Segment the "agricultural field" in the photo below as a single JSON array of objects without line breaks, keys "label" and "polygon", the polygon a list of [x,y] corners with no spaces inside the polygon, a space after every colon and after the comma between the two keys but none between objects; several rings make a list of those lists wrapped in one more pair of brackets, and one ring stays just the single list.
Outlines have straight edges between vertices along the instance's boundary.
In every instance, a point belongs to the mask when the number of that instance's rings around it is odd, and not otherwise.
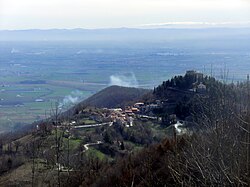
[{"label": "agricultural field", "polygon": [[20,125],[30,123],[34,121],[43,119],[50,116],[51,112],[56,103],[64,110],[83,99],[91,95],[91,91],[87,91],[83,89],[75,91],[74,87],[66,86],[59,86],[47,84],[36,85],[32,84],[27,85],[21,84],[23,85],[13,83],[7,86],[3,86],[0,92],[1,97],[0,106],[0,119],[1,117],[0,126],[4,129],[8,127],[16,128]]}]

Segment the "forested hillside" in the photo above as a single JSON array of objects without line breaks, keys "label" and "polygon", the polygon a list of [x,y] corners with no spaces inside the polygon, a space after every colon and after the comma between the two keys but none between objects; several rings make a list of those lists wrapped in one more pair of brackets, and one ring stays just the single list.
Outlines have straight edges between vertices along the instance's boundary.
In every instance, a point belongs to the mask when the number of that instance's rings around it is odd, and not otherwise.
[{"label": "forested hillside", "polygon": [[[70,112],[62,113],[55,107],[52,112],[54,116],[47,120],[33,124],[32,128],[12,133],[0,135],[0,186],[108,186],[215,186],[248,186],[250,182],[250,128],[249,109],[250,87],[249,80],[241,83],[230,84],[192,71],[183,76],[177,76],[157,87],[151,92],[131,88],[112,87],[102,91],[91,98],[74,108]],[[100,108],[87,106],[86,102],[91,103],[105,102]],[[123,108],[109,108],[109,107],[121,106]],[[113,105],[108,105],[109,101]]]},{"label": "forested hillside", "polygon": [[102,90],[96,94],[85,100],[81,103],[80,104],[80,105],[91,106],[102,108],[105,107],[109,108],[116,107],[120,107],[125,106],[128,102],[132,102],[137,100],[138,99],[139,99],[145,94],[151,91],[149,90],[136,88],[132,88],[117,86],[111,86],[107,88]]}]

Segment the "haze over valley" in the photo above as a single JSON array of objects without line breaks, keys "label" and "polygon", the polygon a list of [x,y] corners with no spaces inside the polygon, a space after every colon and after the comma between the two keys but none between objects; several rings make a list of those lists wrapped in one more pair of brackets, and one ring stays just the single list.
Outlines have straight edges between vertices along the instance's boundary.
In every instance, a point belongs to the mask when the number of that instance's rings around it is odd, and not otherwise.
[{"label": "haze over valley", "polygon": [[228,81],[234,82],[244,80],[250,69],[250,29],[245,28],[233,29],[228,28],[188,29],[123,29],[86,30],[82,29],[70,30],[42,30],[0,31],[0,56],[1,90],[0,94],[1,120],[0,129],[7,130],[20,127],[20,126],[50,116],[52,103],[58,102],[60,107],[64,110],[85,99],[107,86],[114,85],[152,89],[163,81],[168,79],[175,75],[182,74],[187,70],[193,69],[209,75],[212,73],[216,78],[220,79],[223,71],[228,71]]}]

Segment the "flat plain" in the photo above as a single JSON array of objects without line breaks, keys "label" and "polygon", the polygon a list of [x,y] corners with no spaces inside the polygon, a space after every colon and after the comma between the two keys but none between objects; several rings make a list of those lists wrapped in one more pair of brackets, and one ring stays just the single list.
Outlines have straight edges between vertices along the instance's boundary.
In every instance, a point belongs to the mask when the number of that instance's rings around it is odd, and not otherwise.
[{"label": "flat plain", "polygon": [[246,47],[246,41],[239,45],[233,43],[229,43],[226,48],[221,46],[221,41],[214,41],[214,43],[197,43],[184,41],[182,42],[169,42],[130,44],[132,43],[113,43],[105,42],[101,43],[75,42],[52,41],[30,42],[9,42],[0,42],[0,109],[0,131],[8,130],[13,128],[17,128],[25,124],[48,117],[51,113],[52,106],[57,102],[62,109],[65,110],[80,101],[92,95],[107,86],[115,84],[127,86],[147,88],[151,89],[159,84],[175,75],[184,74],[186,70],[194,69],[209,75],[212,74],[218,78],[222,75],[226,69],[229,74],[226,81],[240,81],[245,79],[250,70],[250,47]]}]

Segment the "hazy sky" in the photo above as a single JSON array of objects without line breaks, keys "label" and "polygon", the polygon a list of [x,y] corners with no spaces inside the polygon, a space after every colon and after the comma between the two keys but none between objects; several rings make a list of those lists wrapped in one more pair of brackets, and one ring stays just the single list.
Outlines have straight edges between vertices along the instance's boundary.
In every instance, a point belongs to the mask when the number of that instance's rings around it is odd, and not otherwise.
[{"label": "hazy sky", "polygon": [[250,23],[250,0],[0,0],[0,29],[29,29],[68,28],[99,28],[122,27],[134,27],[160,25],[164,23],[172,25],[227,25],[245,25]]}]

